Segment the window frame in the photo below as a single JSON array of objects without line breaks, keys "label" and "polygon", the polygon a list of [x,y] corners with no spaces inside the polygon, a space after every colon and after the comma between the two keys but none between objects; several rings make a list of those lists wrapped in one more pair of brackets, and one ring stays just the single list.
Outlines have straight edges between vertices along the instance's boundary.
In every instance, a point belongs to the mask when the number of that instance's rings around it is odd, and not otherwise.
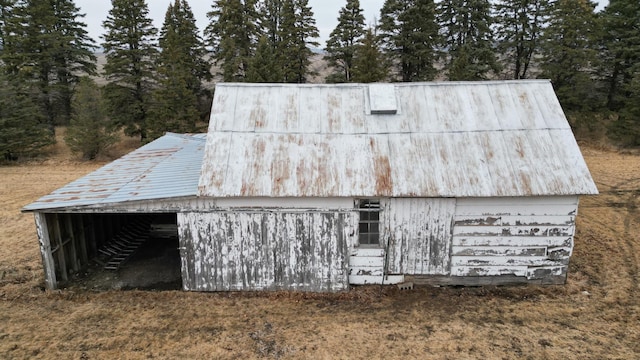
[{"label": "window frame", "polygon": [[[359,214],[358,229],[358,246],[361,247],[378,248],[382,246],[381,236],[380,219],[382,208],[380,199],[368,198],[364,198],[362,199],[356,199],[356,204],[355,204]],[[362,231],[364,229],[367,231]]]}]

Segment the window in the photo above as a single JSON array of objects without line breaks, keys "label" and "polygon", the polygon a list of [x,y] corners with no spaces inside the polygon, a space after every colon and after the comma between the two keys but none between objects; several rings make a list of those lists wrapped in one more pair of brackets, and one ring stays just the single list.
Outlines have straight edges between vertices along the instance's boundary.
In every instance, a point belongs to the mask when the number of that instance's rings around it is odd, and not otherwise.
[{"label": "window", "polygon": [[380,232],[379,228],[380,218],[380,201],[378,200],[362,199],[364,200],[359,200],[359,212],[360,216],[359,227],[359,245],[380,245]]}]

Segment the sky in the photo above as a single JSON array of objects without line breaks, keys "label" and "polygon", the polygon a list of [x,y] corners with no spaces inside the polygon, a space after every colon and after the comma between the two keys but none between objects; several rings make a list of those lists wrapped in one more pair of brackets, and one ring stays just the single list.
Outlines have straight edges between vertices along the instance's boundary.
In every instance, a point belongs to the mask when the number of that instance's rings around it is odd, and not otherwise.
[{"label": "sky", "polygon": [[[309,0],[309,4],[313,10],[320,35],[319,41],[323,48],[331,32],[337,24],[338,11],[346,4],[346,0]],[[102,23],[106,18],[111,7],[111,1],[105,0],[75,0],[76,5],[81,9],[80,13],[86,14],[84,21],[87,25],[88,34],[99,44],[103,41],[100,36],[104,33]],[[198,28],[202,31],[208,24],[206,13],[210,11],[213,0],[188,0],[196,19]],[[149,16],[153,19],[155,27],[161,29],[167,7],[174,0],[146,0],[149,7]],[[372,24],[377,19],[384,0],[360,0],[360,4],[367,23]],[[596,0],[599,4],[598,10],[608,4],[608,0]]]}]

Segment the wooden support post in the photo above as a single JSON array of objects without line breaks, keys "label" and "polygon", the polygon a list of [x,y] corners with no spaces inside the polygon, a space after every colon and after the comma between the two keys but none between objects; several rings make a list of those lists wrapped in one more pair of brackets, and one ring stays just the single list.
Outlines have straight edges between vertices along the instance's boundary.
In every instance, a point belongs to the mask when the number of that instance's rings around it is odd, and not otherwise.
[{"label": "wooden support post", "polygon": [[42,257],[45,280],[45,284],[48,289],[56,289],[57,285],[55,271],[55,264],[51,249],[49,230],[45,214],[37,212],[34,215],[39,242],[41,255]]},{"label": "wooden support post", "polygon": [[59,217],[55,214],[51,214],[52,228],[52,235],[54,239],[55,248],[55,254],[58,260],[58,264],[60,275],[62,281],[68,281],[67,264],[66,266],[65,252],[63,240],[61,234],[59,221]]}]

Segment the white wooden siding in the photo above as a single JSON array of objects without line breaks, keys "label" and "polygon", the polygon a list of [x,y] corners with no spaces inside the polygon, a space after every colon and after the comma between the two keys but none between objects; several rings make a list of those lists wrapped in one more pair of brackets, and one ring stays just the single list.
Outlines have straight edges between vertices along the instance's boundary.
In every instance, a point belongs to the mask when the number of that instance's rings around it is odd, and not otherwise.
[{"label": "white wooden siding", "polygon": [[208,213],[178,213],[183,282],[184,290],[205,291],[267,290],[337,291],[346,289],[348,285],[347,266],[348,246],[356,232],[357,216],[352,212],[295,212],[261,211],[246,212],[238,211],[220,211]]},{"label": "white wooden siding", "polygon": [[565,275],[573,246],[573,239],[578,202],[577,196],[563,196],[559,197],[474,198],[457,200],[454,221],[451,251],[452,257],[451,276],[487,276],[512,275],[535,279]]},{"label": "white wooden siding", "polygon": [[352,243],[350,248],[349,265],[349,283],[354,285],[375,284],[382,284],[384,280],[384,274],[385,252],[384,248],[378,247],[358,247],[356,243]]},{"label": "white wooden siding", "polygon": [[407,198],[392,198],[383,212],[384,227],[388,233],[388,252],[388,274],[434,275],[448,275],[450,271],[450,265],[451,227],[457,200],[453,199]]}]

